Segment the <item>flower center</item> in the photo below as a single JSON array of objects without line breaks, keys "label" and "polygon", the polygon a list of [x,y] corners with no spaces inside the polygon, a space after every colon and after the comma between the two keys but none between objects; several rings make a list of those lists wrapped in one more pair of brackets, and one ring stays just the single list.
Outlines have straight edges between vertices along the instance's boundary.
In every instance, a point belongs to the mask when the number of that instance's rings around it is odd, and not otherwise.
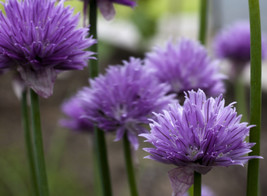
[{"label": "flower center", "polygon": [[189,147],[189,151],[188,155],[189,153],[188,157],[189,156],[191,160],[194,160],[196,155],[199,153],[199,148],[195,146],[190,145]]}]

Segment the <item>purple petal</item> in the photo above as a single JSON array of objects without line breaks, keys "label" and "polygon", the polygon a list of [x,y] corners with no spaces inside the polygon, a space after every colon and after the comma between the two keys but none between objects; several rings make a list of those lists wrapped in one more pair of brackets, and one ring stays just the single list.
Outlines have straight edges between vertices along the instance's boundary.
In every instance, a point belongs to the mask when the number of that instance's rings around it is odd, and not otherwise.
[{"label": "purple petal", "polygon": [[127,133],[128,135],[128,139],[136,151],[138,149],[139,145],[138,137],[133,133],[132,134],[129,130]]},{"label": "purple petal", "polygon": [[136,2],[135,2],[131,0],[111,0],[115,3],[116,3],[128,6],[132,7],[132,8],[136,6]]},{"label": "purple petal", "polygon": [[122,138],[125,133],[125,128],[124,127],[120,127],[116,132],[116,137],[114,141],[118,141],[122,139]]},{"label": "purple petal", "polygon": [[98,6],[103,16],[106,20],[110,20],[114,18],[115,14],[115,10],[113,5],[111,1],[103,0],[99,0],[98,2]]},{"label": "purple petal", "polygon": [[57,75],[55,70],[52,68],[47,68],[36,71],[34,71],[30,68],[27,67],[27,68],[18,67],[18,70],[22,78],[25,82],[26,85],[33,89],[36,93],[42,97],[47,98],[52,95],[53,91],[53,86]]},{"label": "purple petal", "polygon": [[27,88],[24,81],[22,79],[20,75],[18,74],[17,73],[13,79],[12,84],[14,92],[18,99],[20,100],[22,95],[23,91],[25,91]]},{"label": "purple petal", "polygon": [[179,167],[174,169],[173,169],[168,172],[169,177],[173,191],[173,192],[172,196],[183,196],[183,195],[190,187],[193,184],[194,180],[194,171],[192,168],[186,167]]}]

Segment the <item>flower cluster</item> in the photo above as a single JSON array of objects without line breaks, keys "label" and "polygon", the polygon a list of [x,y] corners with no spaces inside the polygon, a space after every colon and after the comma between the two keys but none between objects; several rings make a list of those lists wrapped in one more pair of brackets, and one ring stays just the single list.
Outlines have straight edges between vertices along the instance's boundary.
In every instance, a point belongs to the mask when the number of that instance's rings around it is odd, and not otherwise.
[{"label": "flower cluster", "polygon": [[[145,141],[153,144],[155,148],[145,148],[144,150],[152,154],[147,157],[164,163],[175,164],[179,168],[170,171],[169,175],[175,189],[177,186],[177,177],[179,182],[179,186],[186,181],[188,185],[182,188],[180,186],[178,191],[185,191],[192,184],[193,174],[193,170],[203,174],[207,173],[213,166],[220,166],[243,165],[250,159],[257,158],[262,158],[257,156],[244,156],[251,151],[251,147],[255,144],[246,142],[245,138],[249,135],[249,131],[252,126],[247,126],[247,123],[240,123],[241,115],[238,116],[232,104],[226,106],[221,94],[219,97],[206,99],[205,93],[201,90],[196,91],[191,90],[185,97],[184,107],[177,104],[171,104],[168,109],[163,111],[163,113],[155,114],[156,118],[150,125],[151,133],[140,134],[148,140]],[[179,176],[183,178],[179,180]]]},{"label": "flower cluster", "polygon": [[0,71],[6,69],[15,69],[20,73],[21,77],[27,86],[31,88],[43,97],[48,97],[52,94],[54,82],[58,73],[65,70],[80,70],[87,65],[87,61],[93,53],[89,51],[83,51],[97,41],[91,38],[86,38],[88,32],[88,28],[76,28],[79,20],[79,15],[73,16],[73,11],[68,7],[65,8],[62,0],[57,4],[55,4],[56,0],[25,0],[21,1],[15,0],[7,0],[4,6],[6,14],[0,13]]},{"label": "flower cluster", "polygon": [[[240,21],[220,31],[216,36],[214,42],[214,47],[215,55],[220,58],[223,58],[228,59],[236,66],[243,66],[250,62],[250,26],[249,22],[245,21]],[[262,47],[262,56],[263,58],[267,55],[266,54],[265,38],[263,36]]]},{"label": "flower cluster", "polygon": [[145,68],[142,64],[142,60],[131,58],[129,62],[124,61],[122,66],[112,66],[107,69],[107,73],[105,75],[101,75],[95,79],[90,81],[91,87],[89,88],[85,88],[77,94],[83,101],[82,106],[84,110],[85,117],[96,123],[99,127],[105,131],[117,131],[116,141],[122,138],[124,134],[127,134],[129,140],[136,149],[138,148],[138,142],[137,135],[146,131],[144,124],[148,124],[148,117],[152,116],[152,112],[157,112],[166,107],[169,103],[174,102],[173,95],[164,96],[169,90],[169,86],[165,84],[160,84]]},{"label": "flower cluster", "polygon": [[78,131],[89,132],[93,132],[93,124],[87,119],[83,118],[84,114],[81,103],[81,99],[79,97],[75,96],[71,98],[63,103],[61,109],[63,112],[67,117],[66,119],[62,119],[60,122],[60,123],[62,126],[72,130]]},{"label": "flower cluster", "polygon": [[160,81],[167,83],[171,85],[171,92],[174,92],[180,94],[184,91],[201,88],[209,95],[212,96],[217,95],[224,92],[224,87],[222,79],[226,78],[223,74],[219,73],[218,61],[212,61],[208,56],[206,49],[201,45],[198,42],[187,39],[182,39],[176,43],[168,42],[165,48],[156,48],[151,52],[146,55],[145,63],[155,74]]}]

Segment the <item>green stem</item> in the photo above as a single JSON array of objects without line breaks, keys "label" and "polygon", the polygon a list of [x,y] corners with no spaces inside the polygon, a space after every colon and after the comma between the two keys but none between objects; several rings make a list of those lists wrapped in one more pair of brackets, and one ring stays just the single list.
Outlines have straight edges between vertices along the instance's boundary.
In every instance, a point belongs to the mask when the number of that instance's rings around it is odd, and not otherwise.
[{"label": "green stem", "polygon": [[124,154],[126,166],[128,177],[128,181],[130,189],[131,196],[138,196],[137,188],[136,184],[135,177],[134,169],[132,161],[132,157],[130,143],[128,139],[127,134],[124,134],[123,140]]},{"label": "green stem", "polygon": [[[90,4],[89,17],[90,29],[90,33],[93,37],[95,39],[99,38],[97,36],[97,0],[89,0]],[[91,59],[89,62],[89,67],[91,78],[97,77],[98,75],[99,70],[98,66],[98,44],[95,44],[90,47],[90,50],[95,53],[95,55],[96,59]]]},{"label": "green stem", "polygon": [[36,175],[39,193],[40,196],[47,196],[49,195],[47,179],[45,166],[45,162],[43,149],[43,145],[41,127],[40,113],[39,106],[39,98],[37,94],[31,89],[30,91],[31,103],[31,116],[32,120],[33,138],[33,153],[36,171]]},{"label": "green stem", "polygon": [[[262,101],[261,88],[261,30],[260,15],[260,11],[259,0],[249,0],[250,29],[251,35],[251,79],[250,83],[251,87],[250,92],[250,124],[257,125],[251,129],[250,136],[250,142],[257,143],[252,149],[253,151],[248,155],[256,155],[256,156],[260,155],[260,142],[261,120],[261,105]],[[259,195],[259,159],[253,159],[248,162],[247,191],[247,196],[255,196]]]},{"label": "green stem", "polygon": [[235,83],[234,81],[235,89],[235,98],[237,102],[237,104],[236,105],[238,114],[242,114],[242,120],[243,122],[247,122],[248,120],[247,114],[248,114],[247,108],[246,97],[246,90],[245,85],[242,79],[242,75],[240,73],[236,78]]},{"label": "green stem", "polygon": [[98,161],[97,165],[99,165],[98,170],[100,177],[101,184],[103,196],[111,196],[112,194],[111,183],[110,179],[108,163],[106,147],[106,143],[104,135],[104,131],[103,131],[99,129],[95,126],[94,129],[94,134],[95,148],[97,155],[97,161]]},{"label": "green stem", "polygon": [[22,119],[22,123],[24,131],[24,134],[25,144],[28,160],[29,167],[31,180],[33,195],[39,196],[38,195],[38,189],[36,177],[33,153],[33,149],[31,132],[30,125],[29,115],[27,101],[27,90],[24,90],[22,93],[21,106],[22,112],[21,110]]},{"label": "green stem", "polygon": [[199,25],[198,40],[199,40],[201,44],[205,45],[206,41],[207,31],[207,24],[208,8],[208,0],[199,0],[201,1],[200,6],[200,10]]},{"label": "green stem", "polygon": [[195,171],[194,174],[194,196],[201,196],[201,174]]},{"label": "green stem", "polygon": [[[95,157],[97,157],[97,162],[95,166],[97,170],[97,175],[99,175],[99,177],[95,177],[100,179],[101,185],[95,186],[97,187],[101,186],[100,187],[103,189],[96,192],[100,192],[105,196],[110,196],[112,195],[112,191],[110,177],[108,163],[106,145],[104,132],[96,127],[94,127],[94,143]],[[89,13],[90,33],[94,39],[97,39],[97,1],[95,0],[91,0],[89,1],[90,7]],[[95,53],[96,60],[90,60],[89,66],[90,74],[91,78],[94,78],[98,76],[99,69],[98,60],[98,44],[93,44],[95,45],[91,46],[90,50]],[[99,180],[97,178],[95,183],[97,184]]]},{"label": "green stem", "polygon": [[92,155],[93,153],[93,159],[94,175],[94,192],[96,196],[102,196],[103,194],[103,192],[101,188],[101,187],[100,170],[98,162],[97,150],[97,146],[96,141],[93,136],[93,147],[92,151],[93,149]]},{"label": "green stem", "polygon": [[188,193],[189,196],[194,196],[194,185],[193,185],[189,188]]}]

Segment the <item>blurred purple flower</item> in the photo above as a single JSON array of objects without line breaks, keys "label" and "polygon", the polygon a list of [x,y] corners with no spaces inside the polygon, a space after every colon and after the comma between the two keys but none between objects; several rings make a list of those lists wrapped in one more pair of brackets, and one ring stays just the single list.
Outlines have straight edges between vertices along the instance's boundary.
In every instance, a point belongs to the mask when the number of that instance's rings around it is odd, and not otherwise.
[{"label": "blurred purple flower", "polygon": [[136,2],[135,2],[131,0],[97,0],[98,6],[103,16],[106,20],[111,20],[115,15],[115,10],[113,4],[114,3],[120,4],[123,5],[132,7],[132,8],[136,6]]},{"label": "blurred purple flower", "polygon": [[225,79],[225,76],[219,72],[218,61],[212,61],[208,56],[206,49],[201,45],[198,42],[187,39],[181,39],[179,42],[175,43],[168,42],[165,48],[156,48],[151,52],[146,54],[145,64],[155,73],[158,79],[162,82],[170,84],[172,88],[171,91],[180,94],[184,91],[201,88],[210,96],[218,95],[224,92],[224,85],[222,80]]},{"label": "blurred purple flower", "polygon": [[91,87],[89,88],[85,88],[77,94],[83,101],[83,108],[85,113],[85,117],[96,123],[99,127],[105,131],[116,131],[116,141],[120,140],[126,133],[128,138],[136,150],[138,147],[138,140],[137,135],[147,131],[144,125],[149,123],[147,118],[152,116],[152,112],[159,112],[170,103],[175,101],[174,95],[165,95],[169,90],[169,86],[165,84],[160,84],[144,67],[141,60],[133,58],[130,58],[129,62],[124,61],[122,66],[111,66],[107,69],[107,73],[105,75],[101,75],[95,79],[90,81]]},{"label": "blurred purple flower", "polygon": [[[116,13],[114,7],[113,3],[124,5],[133,8],[136,6],[136,2],[132,0],[96,0],[100,11],[105,19],[108,20],[109,20],[113,19]],[[88,4],[88,0],[83,0],[84,2],[84,15],[86,15],[87,11]]]},{"label": "blurred purple flower", "polygon": [[[201,190],[201,196],[215,196],[215,194],[208,186],[202,185]],[[188,192],[187,192],[182,196],[189,196]]]},{"label": "blurred purple flower", "polygon": [[225,102],[221,94],[219,97],[206,99],[205,93],[201,90],[196,91],[191,90],[185,97],[184,107],[177,104],[173,104],[169,106],[168,110],[164,110],[163,113],[155,114],[156,118],[150,125],[151,133],[140,134],[148,140],[145,140],[155,146],[152,148],[143,149],[152,155],[145,157],[168,164],[173,164],[179,167],[170,171],[169,175],[175,195],[183,195],[186,190],[193,184],[193,175],[194,171],[204,174],[208,172],[213,166],[219,166],[244,165],[249,159],[262,158],[258,156],[244,156],[251,151],[251,147],[255,144],[246,142],[245,138],[249,135],[249,131],[252,126],[247,126],[247,123],[240,123],[241,115],[237,116],[237,113],[233,107],[233,103],[225,107]]},{"label": "blurred purple flower", "polygon": [[53,91],[53,86],[58,73],[65,70],[80,70],[87,65],[87,61],[93,53],[89,51],[83,51],[97,41],[91,38],[86,38],[88,32],[88,28],[76,28],[79,19],[79,15],[73,16],[73,10],[68,7],[64,8],[63,1],[55,4],[56,0],[7,0],[4,4],[6,15],[0,12],[0,70],[5,69],[17,69],[26,85],[31,88],[41,96],[46,98],[52,95]]},{"label": "blurred purple flower", "polygon": [[[248,21],[239,21],[230,26],[226,28],[221,30],[215,37],[214,41],[214,45],[215,55],[218,57],[224,59],[222,58],[228,59],[232,62],[234,66],[238,66],[245,67],[243,66],[250,62],[250,25]],[[262,58],[266,58],[266,39],[263,35],[262,42]]]},{"label": "blurred purple flower", "polygon": [[93,124],[87,119],[83,118],[84,116],[84,111],[83,111],[80,98],[76,96],[73,97],[66,101],[62,104],[61,109],[63,112],[67,117],[68,118],[62,119],[60,121],[60,125],[66,128],[77,131],[88,132],[93,132]]},{"label": "blurred purple flower", "polygon": [[18,72],[16,72],[16,73],[13,77],[12,84],[13,90],[16,96],[20,101],[22,97],[22,93],[26,90],[27,90],[27,86],[26,86],[24,81],[22,79]]}]

